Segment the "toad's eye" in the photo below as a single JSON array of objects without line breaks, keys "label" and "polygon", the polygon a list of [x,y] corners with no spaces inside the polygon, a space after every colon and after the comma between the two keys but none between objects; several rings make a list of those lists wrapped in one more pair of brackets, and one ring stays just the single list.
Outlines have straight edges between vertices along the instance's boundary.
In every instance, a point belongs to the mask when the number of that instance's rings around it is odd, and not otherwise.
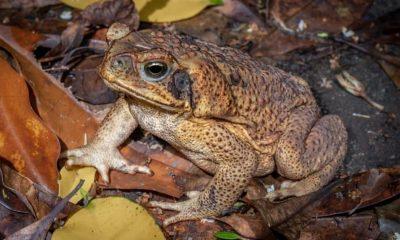
[{"label": "toad's eye", "polygon": [[164,62],[160,61],[150,61],[152,62],[148,62],[141,65],[140,74],[142,79],[146,81],[153,82],[161,81],[162,80],[168,75],[170,71],[170,67]]}]

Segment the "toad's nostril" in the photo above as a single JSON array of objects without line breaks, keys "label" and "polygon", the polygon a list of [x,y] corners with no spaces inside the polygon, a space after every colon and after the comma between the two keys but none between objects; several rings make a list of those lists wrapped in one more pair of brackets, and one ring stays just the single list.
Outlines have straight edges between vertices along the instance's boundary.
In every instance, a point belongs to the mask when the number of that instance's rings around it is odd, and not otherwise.
[{"label": "toad's nostril", "polygon": [[132,60],[130,56],[118,56],[114,58],[110,66],[114,73],[119,74],[127,74],[131,73],[133,65],[132,64]]}]

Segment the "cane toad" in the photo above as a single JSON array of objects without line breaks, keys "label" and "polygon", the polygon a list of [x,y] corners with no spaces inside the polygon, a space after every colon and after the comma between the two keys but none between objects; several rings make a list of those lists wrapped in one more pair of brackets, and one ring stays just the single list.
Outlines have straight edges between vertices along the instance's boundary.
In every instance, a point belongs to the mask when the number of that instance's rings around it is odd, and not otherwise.
[{"label": "cane toad", "polygon": [[320,116],[318,106],[306,81],[276,68],[255,60],[241,51],[227,47],[221,47],[186,36],[158,31],[129,32],[127,26],[116,23],[107,32],[109,46],[100,69],[100,74],[108,86],[125,95],[120,98],[104,120],[93,141],[84,147],[67,151],[62,155],[69,158],[67,165],[88,165],[96,167],[104,180],[108,182],[108,170],[113,169],[128,173],[140,172],[150,174],[150,168],[129,164],[116,149],[131,133],[138,126],[166,141],[181,152],[197,166],[214,176],[204,191],[195,197],[185,201],[175,203],[151,202],[152,206],[179,211],[176,215],[164,221],[165,225],[185,220],[196,219],[218,215],[235,203],[252,177],[263,176],[276,170],[280,175],[290,180],[283,183],[279,189],[266,195],[271,200],[294,196],[301,196],[318,190],[333,178],[345,155],[347,147],[347,133],[341,119],[335,115]]}]

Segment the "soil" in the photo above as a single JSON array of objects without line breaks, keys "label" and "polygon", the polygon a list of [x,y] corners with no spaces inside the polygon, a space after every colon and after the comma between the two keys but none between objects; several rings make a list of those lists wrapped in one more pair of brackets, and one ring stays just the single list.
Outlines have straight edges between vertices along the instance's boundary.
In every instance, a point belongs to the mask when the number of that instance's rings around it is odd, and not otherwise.
[{"label": "soil", "polygon": [[[388,167],[400,164],[400,123],[399,119],[400,113],[400,93],[392,81],[381,68],[376,60],[367,55],[355,50],[346,49],[339,52],[340,60],[340,70],[346,70],[364,84],[368,96],[385,107],[386,112],[382,112],[374,108],[361,98],[352,95],[344,90],[336,81],[334,76],[341,71],[331,69],[329,59],[333,56],[329,56],[304,63],[300,63],[291,61],[280,62],[278,66],[285,70],[301,76],[309,82],[322,110],[323,114],[337,114],[343,119],[349,133],[348,152],[345,160],[344,171],[349,174],[376,167]],[[331,88],[324,87],[322,78],[331,83]],[[303,54],[302,57],[306,59],[313,52]]]}]

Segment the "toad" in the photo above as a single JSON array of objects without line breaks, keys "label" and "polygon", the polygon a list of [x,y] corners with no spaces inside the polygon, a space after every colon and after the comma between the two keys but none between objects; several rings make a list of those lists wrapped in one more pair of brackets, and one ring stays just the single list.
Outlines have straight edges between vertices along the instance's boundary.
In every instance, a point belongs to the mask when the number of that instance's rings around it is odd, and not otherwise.
[{"label": "toad", "polygon": [[92,142],[80,148],[68,150],[62,155],[68,158],[67,165],[81,165],[94,166],[105,181],[109,181],[108,170],[114,169],[127,173],[152,173],[148,167],[133,165],[123,158],[117,149],[138,126],[169,143],[201,169],[214,176],[206,188],[195,197],[179,202],[150,202],[151,206],[178,211],[177,215],[165,220],[164,225],[186,220],[198,219],[219,215],[237,201],[252,177],[263,176],[275,171],[287,179],[276,191],[268,193],[267,198],[273,200],[308,194],[321,188],[331,180],[340,166],[347,150],[347,132],[341,119],[335,115],[321,116],[318,105],[306,81],[279,69],[256,60],[241,51],[227,47],[220,47],[188,36],[159,31],[130,32],[127,26],[115,22],[106,33],[109,46],[100,68],[100,75],[109,87],[123,94],[103,121]]}]

